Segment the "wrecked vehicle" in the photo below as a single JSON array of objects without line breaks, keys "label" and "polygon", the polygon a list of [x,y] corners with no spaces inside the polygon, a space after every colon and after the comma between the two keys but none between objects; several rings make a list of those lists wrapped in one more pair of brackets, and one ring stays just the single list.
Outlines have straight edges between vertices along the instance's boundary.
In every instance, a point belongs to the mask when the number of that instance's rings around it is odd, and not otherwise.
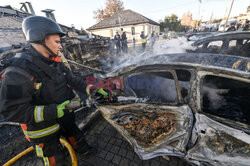
[{"label": "wrecked vehicle", "polygon": [[68,35],[69,33],[67,35],[67,36],[62,38],[63,52],[63,54],[67,60],[68,64],[69,63],[72,70],[76,75],[82,75],[90,74],[94,71],[95,72],[100,72],[101,70],[99,69],[100,65],[98,58],[101,57],[109,52],[110,48],[110,38],[97,35],[78,35],[78,34],[71,36],[73,35]]},{"label": "wrecked vehicle", "polygon": [[185,159],[194,164],[200,165],[204,164],[209,165],[250,165],[250,114],[249,110],[250,92],[250,58],[243,57],[202,53],[197,54],[193,53],[184,53],[182,54],[172,54],[155,56],[136,64],[119,69],[105,75],[99,75],[99,77],[105,78],[108,88],[112,89],[114,95],[118,96],[118,102],[107,105],[97,106],[104,118],[118,130],[129,143],[133,146],[134,150],[141,159],[145,160],[160,156],[177,156]]},{"label": "wrecked vehicle", "polygon": [[109,48],[109,46],[110,38],[96,35],[91,35],[91,37],[90,37],[87,35],[80,35],[76,34],[75,36],[69,35],[66,37],[62,38],[62,42],[64,54],[69,56],[66,58],[68,58],[82,64],[83,62],[84,61],[82,56],[89,54],[93,56],[96,55],[102,55],[106,54]]},{"label": "wrecked vehicle", "polygon": [[[193,52],[204,53],[208,53],[223,54],[240,56],[249,57],[250,47],[250,32],[240,31],[236,31],[234,32],[216,33],[207,37],[201,38],[193,43],[193,44],[197,49]],[[190,51],[188,52],[192,52],[194,51]]]},{"label": "wrecked vehicle", "polygon": [[221,33],[217,31],[215,32],[202,32],[187,34],[186,37],[188,41],[196,41],[202,38],[215,35],[216,34]]}]

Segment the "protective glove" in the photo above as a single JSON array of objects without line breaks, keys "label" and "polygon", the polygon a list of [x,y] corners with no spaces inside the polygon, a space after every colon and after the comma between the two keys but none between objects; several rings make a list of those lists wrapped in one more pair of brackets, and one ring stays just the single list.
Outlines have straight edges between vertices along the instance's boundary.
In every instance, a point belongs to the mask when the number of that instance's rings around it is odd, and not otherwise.
[{"label": "protective glove", "polygon": [[112,91],[111,90],[107,90],[99,89],[95,95],[94,94],[94,98],[95,98],[97,103],[110,103],[117,102],[117,97],[112,95]]},{"label": "protective glove", "polygon": [[93,103],[93,98],[95,102],[99,103],[103,103],[116,102],[117,100],[118,99],[114,96],[112,96],[112,94],[111,90],[105,90],[101,88],[102,89],[92,89],[90,88],[94,85],[89,84],[86,88],[86,91],[89,98],[88,99],[92,104],[90,104],[91,106]]},{"label": "protective glove", "polygon": [[100,89],[96,92],[100,94],[101,94],[104,99],[108,99],[109,96],[107,92],[102,89]]},{"label": "protective glove", "polygon": [[64,111],[66,107],[70,102],[69,100],[66,101],[57,106],[57,118],[60,118],[64,116]]}]

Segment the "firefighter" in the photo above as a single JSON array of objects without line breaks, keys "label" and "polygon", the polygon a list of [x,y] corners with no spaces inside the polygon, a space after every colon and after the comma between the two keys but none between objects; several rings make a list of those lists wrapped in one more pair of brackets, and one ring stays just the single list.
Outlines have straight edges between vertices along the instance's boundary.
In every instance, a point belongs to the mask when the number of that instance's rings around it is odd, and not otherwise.
[{"label": "firefighter", "polygon": [[77,127],[74,121],[74,113],[70,110],[66,110],[67,106],[75,96],[72,89],[82,93],[86,96],[86,84],[84,80],[73,75],[71,71],[65,66],[57,55],[62,48],[59,38],[65,35],[57,23],[48,18],[39,16],[33,16],[25,18],[22,24],[22,29],[28,43],[30,43],[30,47],[22,52],[16,54],[9,64],[3,71],[0,89],[0,112],[6,120],[20,123],[25,136],[35,148],[37,157],[43,159],[44,165],[65,165],[65,159],[64,152],[59,141],[59,136],[65,136],[68,140],[75,150],[81,154],[91,153],[96,151],[94,148],[87,144],[83,136],[83,132]]}]

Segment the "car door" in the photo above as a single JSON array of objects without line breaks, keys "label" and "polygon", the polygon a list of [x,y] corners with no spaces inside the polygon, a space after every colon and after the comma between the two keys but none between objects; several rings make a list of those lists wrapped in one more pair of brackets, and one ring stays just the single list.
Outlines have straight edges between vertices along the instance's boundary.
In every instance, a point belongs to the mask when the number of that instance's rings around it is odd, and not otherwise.
[{"label": "car door", "polygon": [[106,120],[117,129],[120,134],[133,146],[134,150],[142,160],[149,159],[158,156],[168,155],[173,156],[185,156],[186,152],[186,148],[189,140],[193,124],[193,114],[188,105],[184,104],[184,99],[182,96],[183,93],[187,97],[188,87],[185,83],[180,84],[178,81],[177,75],[175,70],[158,68],[154,66],[154,68],[147,67],[147,69],[141,68],[128,73],[123,74],[116,78],[112,78],[114,82],[123,82],[122,87],[118,90],[114,90],[114,94],[118,96],[118,103],[107,105],[97,106]]},{"label": "car door", "polygon": [[195,92],[194,96],[198,96],[196,101],[198,110],[195,114],[195,122],[192,134],[193,146],[189,149],[186,157],[190,160],[208,163],[215,165],[250,165],[250,114],[249,110],[250,106],[249,102],[250,100],[250,83],[249,76],[242,77],[223,74],[215,74],[211,72],[201,72],[203,71],[197,73],[197,83],[192,87],[201,87]]}]

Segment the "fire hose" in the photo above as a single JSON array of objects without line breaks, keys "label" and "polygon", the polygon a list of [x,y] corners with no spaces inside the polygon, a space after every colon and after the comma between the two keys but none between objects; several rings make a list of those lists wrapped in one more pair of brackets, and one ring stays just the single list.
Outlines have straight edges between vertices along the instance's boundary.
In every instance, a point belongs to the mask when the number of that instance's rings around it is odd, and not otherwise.
[{"label": "fire hose", "polygon": [[[77,158],[75,152],[70,144],[64,139],[60,138],[60,143],[65,147],[66,147],[69,152],[71,158],[72,164],[72,166],[76,166],[78,165],[77,162]],[[34,150],[34,147],[32,146],[28,148],[22,152],[17,155],[13,158],[3,165],[4,166],[9,166],[11,165],[19,159],[24,156],[30,152]]]},{"label": "fire hose", "polygon": [[94,68],[93,68],[89,66],[84,65],[71,60],[67,59],[68,62],[75,64],[79,66],[87,68],[98,72],[102,72],[104,71]]},{"label": "fire hose", "polygon": [[[65,147],[66,147],[69,152],[71,158],[72,164],[72,166],[77,166],[77,158],[75,152],[70,144],[64,139],[60,138],[60,143]],[[9,166],[16,162],[18,160],[22,157],[29,153],[30,152],[34,150],[34,148],[35,147],[31,146],[14,157],[4,164],[3,166]],[[73,102],[66,106],[68,107],[65,108],[74,110],[74,112],[77,112],[83,109],[85,107],[79,107],[81,106],[81,102],[79,100],[74,102]],[[21,124],[14,122],[2,122],[1,121],[0,126],[5,125],[11,125],[18,126]],[[79,109],[74,109],[77,108]],[[94,93],[96,93],[95,91]]]},{"label": "fire hose", "polygon": [[[61,138],[59,139],[61,144],[65,147],[66,147],[69,152],[71,158],[72,164],[72,166],[76,166],[78,165],[77,162],[77,158],[75,152],[72,147],[65,139]],[[2,166],[9,166],[16,162],[18,160],[22,157],[29,153],[30,152],[34,150],[34,147],[32,146],[28,148],[11,159]],[[72,102],[72,104],[68,106],[68,109],[72,109],[78,107],[79,107],[80,103],[79,101],[75,102]],[[1,121],[0,126],[5,125],[13,125],[17,126],[21,125],[19,123],[11,122],[2,122]],[[84,108],[82,107],[79,108],[73,111],[77,112],[82,109]]]}]

